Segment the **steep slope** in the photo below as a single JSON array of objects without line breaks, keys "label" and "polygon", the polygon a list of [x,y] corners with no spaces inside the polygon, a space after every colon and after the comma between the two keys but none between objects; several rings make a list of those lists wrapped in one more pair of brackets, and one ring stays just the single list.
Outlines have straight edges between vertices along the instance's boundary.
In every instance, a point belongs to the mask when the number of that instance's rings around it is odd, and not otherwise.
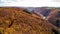
[{"label": "steep slope", "polygon": [[0,34],[53,34],[55,33],[51,30],[55,28],[55,26],[51,24],[47,21],[40,18],[41,17],[35,17],[38,15],[34,16],[31,14],[27,13],[24,11],[23,10],[25,9],[19,8],[19,11],[18,8],[10,8],[6,7],[8,8],[0,8]]},{"label": "steep slope", "polygon": [[58,27],[60,27],[60,10],[56,9],[55,8],[51,14],[50,12],[50,14],[47,19],[48,19],[48,21]]}]

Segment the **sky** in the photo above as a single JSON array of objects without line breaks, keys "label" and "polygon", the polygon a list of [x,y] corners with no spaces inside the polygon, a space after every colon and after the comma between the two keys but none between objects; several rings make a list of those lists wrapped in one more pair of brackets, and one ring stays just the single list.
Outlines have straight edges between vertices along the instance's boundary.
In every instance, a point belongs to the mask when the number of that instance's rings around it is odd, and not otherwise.
[{"label": "sky", "polygon": [[10,6],[21,7],[60,7],[60,1],[58,0],[0,0],[0,7],[6,7]]}]

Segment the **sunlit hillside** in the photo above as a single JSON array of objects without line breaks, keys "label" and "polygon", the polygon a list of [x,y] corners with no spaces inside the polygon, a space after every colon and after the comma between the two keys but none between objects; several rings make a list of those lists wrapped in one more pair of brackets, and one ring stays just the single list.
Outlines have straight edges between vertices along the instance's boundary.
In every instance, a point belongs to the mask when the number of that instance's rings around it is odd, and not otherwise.
[{"label": "sunlit hillside", "polygon": [[53,29],[56,28],[58,28],[47,21],[41,18],[41,16],[38,16],[35,14],[24,11],[26,9],[22,8],[10,8],[6,7],[8,8],[4,7],[6,8],[0,8],[0,34],[55,34],[56,32],[55,33]]}]

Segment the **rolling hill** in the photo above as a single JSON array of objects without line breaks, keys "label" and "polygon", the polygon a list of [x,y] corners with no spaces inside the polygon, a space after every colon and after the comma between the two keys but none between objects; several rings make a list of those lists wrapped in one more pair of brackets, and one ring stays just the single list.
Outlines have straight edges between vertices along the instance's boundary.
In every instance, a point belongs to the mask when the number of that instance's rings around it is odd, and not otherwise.
[{"label": "rolling hill", "polygon": [[53,34],[57,33],[52,30],[57,27],[53,25],[47,21],[41,18],[41,15],[40,17],[32,13],[27,13],[29,12],[24,11],[24,8],[20,8],[8,7],[4,7],[0,8],[0,34]]}]

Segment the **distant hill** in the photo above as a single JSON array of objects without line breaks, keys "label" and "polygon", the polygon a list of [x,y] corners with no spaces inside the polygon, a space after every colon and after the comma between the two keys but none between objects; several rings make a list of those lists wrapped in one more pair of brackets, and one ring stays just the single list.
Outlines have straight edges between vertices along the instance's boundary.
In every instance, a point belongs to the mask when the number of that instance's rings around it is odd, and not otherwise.
[{"label": "distant hill", "polygon": [[50,13],[47,19],[48,19],[48,21],[58,27],[60,27],[60,10],[58,9],[54,9],[56,10],[52,10],[54,11]]}]

